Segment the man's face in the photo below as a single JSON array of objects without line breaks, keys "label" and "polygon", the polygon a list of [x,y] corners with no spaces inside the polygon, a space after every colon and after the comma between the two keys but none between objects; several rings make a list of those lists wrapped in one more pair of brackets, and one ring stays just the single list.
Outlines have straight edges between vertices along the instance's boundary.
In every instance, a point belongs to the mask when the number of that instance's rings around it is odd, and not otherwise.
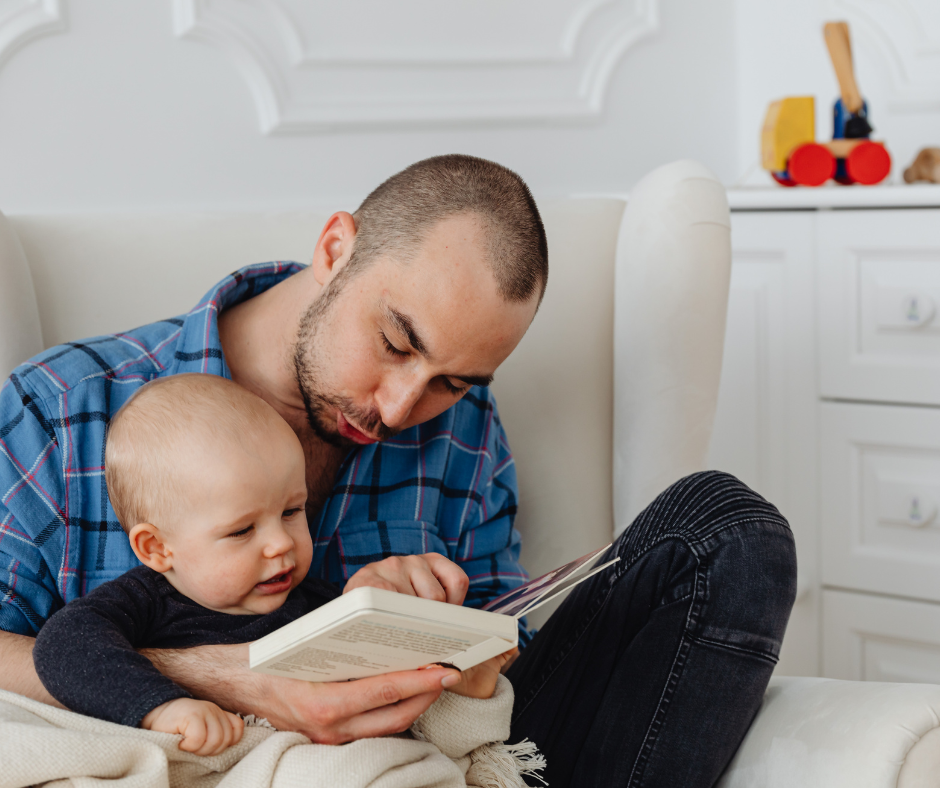
[{"label": "man's face", "polygon": [[496,370],[522,338],[537,308],[537,296],[524,303],[507,302],[498,292],[495,279],[488,266],[483,231],[475,216],[461,215],[440,221],[408,262],[398,262],[382,256],[335,288],[338,269],[302,319],[294,354],[295,370],[311,426],[324,441],[347,446],[384,440],[405,429],[434,418],[459,400],[472,384],[487,384]]}]

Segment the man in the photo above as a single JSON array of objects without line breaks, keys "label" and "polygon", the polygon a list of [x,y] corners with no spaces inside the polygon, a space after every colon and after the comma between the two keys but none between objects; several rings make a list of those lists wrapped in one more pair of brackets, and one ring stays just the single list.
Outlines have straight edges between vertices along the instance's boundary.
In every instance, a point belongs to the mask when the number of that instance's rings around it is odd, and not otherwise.
[{"label": "man", "polygon": [[[516,499],[513,463],[487,384],[533,320],[547,281],[547,244],[537,208],[521,178],[496,164],[461,155],[421,161],[385,182],[353,214],[335,213],[321,232],[310,268],[278,264],[250,267],[221,282],[189,315],[124,334],[51,349],[14,371],[0,399],[0,686],[49,701],[31,668],[31,637],[58,606],[136,565],[105,495],[102,470],[106,422],[135,389],[157,376],[193,371],[227,375],[270,403],[293,427],[305,449],[314,555],[311,571],[347,588],[369,585],[475,606],[522,582],[518,538],[512,527]],[[771,505],[725,474],[704,474],[681,481],[655,501],[614,546],[622,561],[578,588],[535,638],[521,631],[522,654],[507,672],[516,689],[513,738],[531,737],[546,754],[551,785],[712,785],[732,755],[757,708],[777,655],[795,590],[793,544],[787,524]],[[267,717],[279,728],[302,731],[315,741],[337,743],[404,730],[439,696],[450,670],[414,671],[339,685],[317,685],[250,674],[244,645],[147,652],[159,669],[200,697],[226,708]]]}]

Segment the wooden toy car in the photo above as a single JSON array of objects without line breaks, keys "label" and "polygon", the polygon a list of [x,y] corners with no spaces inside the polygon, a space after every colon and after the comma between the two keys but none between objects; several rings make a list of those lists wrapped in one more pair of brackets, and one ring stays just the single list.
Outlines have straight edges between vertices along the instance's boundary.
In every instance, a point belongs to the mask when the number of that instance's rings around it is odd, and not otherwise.
[{"label": "wooden toy car", "polygon": [[883,143],[869,139],[872,129],[868,121],[867,105],[859,94],[854,78],[847,24],[838,22],[827,24],[825,28],[826,40],[843,96],[835,102],[833,113],[833,139],[828,142],[815,142],[815,99],[810,96],[785,98],[771,103],[766,114],[762,134],[762,166],[769,171],[776,181],[786,186],[818,186],[831,179],[843,184],[857,183],[871,185],[882,182],[891,170],[891,158]]}]

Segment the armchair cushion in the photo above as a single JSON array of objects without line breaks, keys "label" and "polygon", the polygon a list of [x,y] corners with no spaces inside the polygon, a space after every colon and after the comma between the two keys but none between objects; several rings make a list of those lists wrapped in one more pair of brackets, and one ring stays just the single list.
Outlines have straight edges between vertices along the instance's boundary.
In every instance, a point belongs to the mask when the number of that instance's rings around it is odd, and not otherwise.
[{"label": "armchair cushion", "polygon": [[940,787],[940,686],[931,685],[841,681],[812,678],[774,678],[768,688],[761,710],[719,784],[719,788],[926,788]]},{"label": "armchair cushion", "polygon": [[4,215],[0,212],[0,381],[6,378],[14,367],[42,350],[43,345],[36,297],[28,264],[16,232]]}]

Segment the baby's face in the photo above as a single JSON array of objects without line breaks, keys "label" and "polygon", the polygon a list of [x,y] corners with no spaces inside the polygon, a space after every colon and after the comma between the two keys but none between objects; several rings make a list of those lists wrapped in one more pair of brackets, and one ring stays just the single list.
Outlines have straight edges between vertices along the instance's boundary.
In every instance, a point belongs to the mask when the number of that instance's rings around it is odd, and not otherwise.
[{"label": "baby's face", "polygon": [[178,461],[183,474],[185,500],[177,507],[179,511],[165,538],[171,552],[172,568],[164,574],[176,589],[205,607],[230,614],[265,614],[283,605],[289,592],[303,581],[312,560],[312,545],[305,514],[306,491],[303,450],[285,422],[268,431],[262,440],[246,438],[211,447],[197,447]]}]

